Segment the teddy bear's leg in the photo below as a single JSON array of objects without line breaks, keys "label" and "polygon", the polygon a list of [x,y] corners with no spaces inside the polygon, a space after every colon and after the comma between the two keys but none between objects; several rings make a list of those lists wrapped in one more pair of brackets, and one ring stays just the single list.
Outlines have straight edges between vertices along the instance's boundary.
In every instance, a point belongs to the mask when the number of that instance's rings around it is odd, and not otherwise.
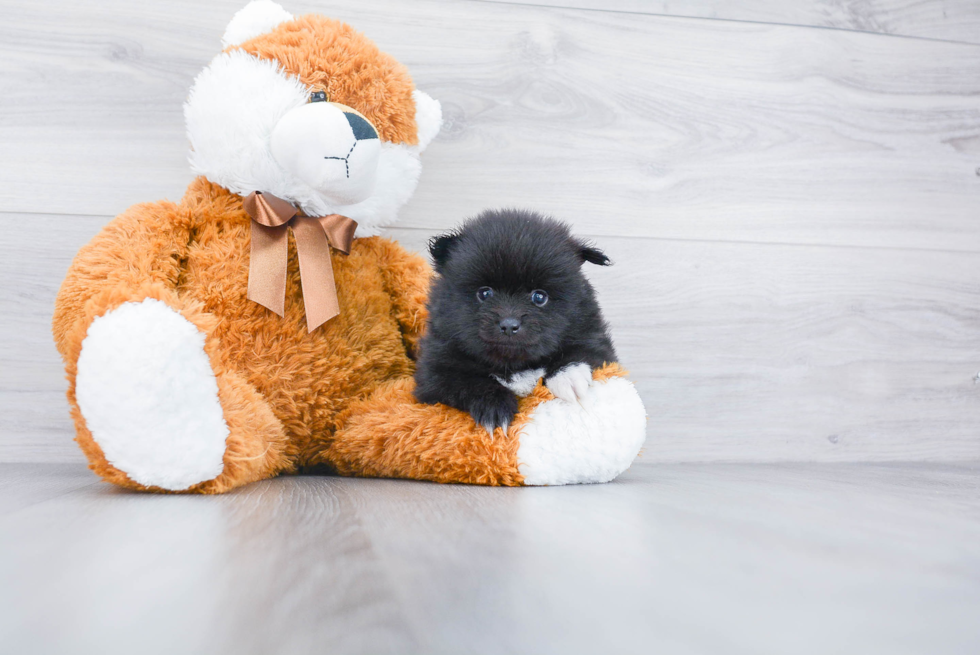
[{"label": "teddy bear's leg", "polygon": [[384,385],[366,399],[355,403],[342,417],[335,436],[321,458],[343,475],[404,478],[489,485],[553,485],[610,481],[631,465],[645,439],[646,414],[635,390],[620,367],[612,364],[594,372],[594,382],[582,405],[557,399],[540,382],[530,395],[520,400],[519,412],[505,436],[499,427],[493,438],[466,413],[445,406],[417,404],[412,395],[414,380],[407,378]]},{"label": "teddy bear's leg", "polygon": [[218,339],[212,336],[216,321],[196,303],[183,301],[173,290],[152,284],[122,296],[119,291],[94,297],[67,339],[69,394],[78,441],[95,471],[108,481],[130,488],[156,491],[218,493],[275,474],[290,467],[285,453],[286,441],[282,425],[260,394],[226,360]]}]

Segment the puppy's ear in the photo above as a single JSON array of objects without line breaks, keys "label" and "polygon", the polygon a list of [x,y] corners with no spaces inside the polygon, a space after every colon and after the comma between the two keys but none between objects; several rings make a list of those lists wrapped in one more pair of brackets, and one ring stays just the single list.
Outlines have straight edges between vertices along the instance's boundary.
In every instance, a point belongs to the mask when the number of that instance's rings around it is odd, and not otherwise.
[{"label": "puppy's ear", "polygon": [[611,260],[600,250],[584,242],[578,242],[579,252],[583,262],[590,262],[590,263],[602,266],[607,266],[612,264]]},{"label": "puppy's ear", "polygon": [[437,271],[441,270],[449,258],[452,249],[458,239],[458,235],[454,233],[448,233],[442,235],[430,238],[428,242],[428,249]]}]

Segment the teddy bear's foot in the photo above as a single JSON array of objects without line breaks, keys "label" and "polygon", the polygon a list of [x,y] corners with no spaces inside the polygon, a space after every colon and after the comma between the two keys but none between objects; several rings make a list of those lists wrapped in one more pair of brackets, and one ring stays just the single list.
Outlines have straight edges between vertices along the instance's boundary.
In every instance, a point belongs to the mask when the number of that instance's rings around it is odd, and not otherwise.
[{"label": "teddy bear's foot", "polygon": [[584,386],[576,401],[556,397],[536,405],[518,431],[520,446],[517,452],[518,468],[525,485],[554,485],[608,482],[627,469],[636,457],[645,440],[646,418],[644,407],[632,383],[613,365],[596,371],[591,386]]},{"label": "teddy bear's foot", "polygon": [[204,349],[204,335],[191,323],[160,300],[147,299],[139,303],[126,303],[98,318],[90,325],[79,356],[76,383],[76,398],[89,430],[109,462],[137,483],[169,490],[181,490],[216,477],[222,473],[225,441],[229,433],[218,397],[217,382]]},{"label": "teddy bear's foot", "polygon": [[216,373],[205,347],[206,335],[192,322],[161,299],[146,298],[138,302],[126,302],[94,319],[88,327],[78,358],[74,392],[84,425],[79,439],[95,470],[107,480],[135,488],[180,491],[217,492],[273,474],[283,467],[280,460],[285,441],[280,424],[259,394],[232,372]]}]

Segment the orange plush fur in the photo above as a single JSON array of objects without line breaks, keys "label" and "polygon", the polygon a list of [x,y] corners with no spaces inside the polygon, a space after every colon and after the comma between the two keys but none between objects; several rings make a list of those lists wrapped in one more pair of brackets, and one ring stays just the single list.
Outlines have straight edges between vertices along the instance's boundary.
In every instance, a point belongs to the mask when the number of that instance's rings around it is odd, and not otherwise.
[{"label": "orange plush fur", "polygon": [[285,71],[313,89],[325,91],[329,100],[355,108],[373,123],[382,139],[394,143],[416,144],[418,140],[415,119],[415,107],[412,97],[414,86],[407,69],[400,63],[347,24],[320,15],[307,15],[283,24],[269,33],[258,36],[230,49],[240,48],[262,59],[277,61]]},{"label": "orange plush fur", "polygon": [[[67,364],[70,400],[79,443],[97,474],[121,486],[147,490],[108,463],[87,429],[74,397],[75,366],[89,323],[124,302],[153,298],[165,301],[208,336],[205,348],[217,378],[220,399],[230,431],[221,476],[190,488],[188,492],[217,493],[280,473],[324,466],[341,474],[499,485],[521,485],[516,456],[519,433],[531,409],[554,396],[541,385],[521,403],[521,412],[506,436],[499,430],[493,439],[465,413],[448,407],[416,404],[412,396],[412,350],[426,324],[425,299],[431,271],[424,261],[380,236],[355,240],[350,255],[333,254],[341,314],[313,332],[307,333],[295,248],[290,249],[286,315],[282,318],[246,299],[250,226],[240,198],[200,177],[192,183],[180,204],[166,202],[138,205],[113,221],[77,255],[58,297],[53,328],[57,345]],[[614,364],[596,372],[596,379],[625,374]]]},{"label": "orange plush fur", "polygon": [[[431,272],[425,261],[385,238],[356,238],[349,255],[331,252],[341,314],[308,333],[295,248],[291,235],[284,318],[247,299],[251,223],[238,196],[200,176],[191,183],[181,201],[137,204],[108,224],[74,259],[57,299],[52,329],[69,379],[68,398],[80,445],[95,472],[108,481],[131,489],[166,490],[140,485],[110,463],[91,434],[74,396],[77,363],[88,328],[94,320],[124,303],[153,298],[168,304],[206,335],[204,349],[216,378],[219,400],[229,432],[220,476],[185,489],[192,493],[220,493],[253,481],[309,468],[349,475],[394,477],[494,485],[521,485],[517,459],[518,435],[532,408],[554,397],[541,385],[521,403],[521,411],[507,433],[488,434],[465,413],[447,407],[416,404],[412,396],[413,352],[426,323],[425,303]],[[348,26],[311,15],[284,23],[269,33],[246,41],[239,47],[259,57],[275,59],[306,84],[325,89],[335,101],[354,107],[373,122],[384,140],[412,144],[418,141],[411,80],[402,66]],[[614,364],[596,372],[597,379],[625,374]]]}]

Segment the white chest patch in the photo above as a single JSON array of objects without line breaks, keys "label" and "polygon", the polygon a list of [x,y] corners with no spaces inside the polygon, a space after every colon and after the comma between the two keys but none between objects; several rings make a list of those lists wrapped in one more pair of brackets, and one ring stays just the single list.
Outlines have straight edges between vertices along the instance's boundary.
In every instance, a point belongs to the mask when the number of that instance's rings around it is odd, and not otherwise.
[{"label": "white chest patch", "polygon": [[500,384],[507,388],[520,397],[526,397],[531,393],[537,384],[538,380],[544,375],[545,368],[536,368],[514,373],[507,379],[494,375],[493,376]]}]

